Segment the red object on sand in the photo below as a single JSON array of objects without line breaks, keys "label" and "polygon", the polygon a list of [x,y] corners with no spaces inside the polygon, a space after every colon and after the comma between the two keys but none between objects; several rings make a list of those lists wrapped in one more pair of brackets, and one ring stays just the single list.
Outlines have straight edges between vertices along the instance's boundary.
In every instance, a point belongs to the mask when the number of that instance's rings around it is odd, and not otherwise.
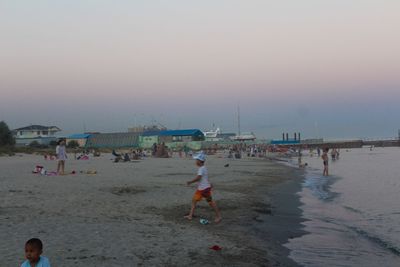
[{"label": "red object on sand", "polygon": [[216,245],[213,246],[209,248],[216,251],[219,251],[223,249],[219,246],[217,245]]}]

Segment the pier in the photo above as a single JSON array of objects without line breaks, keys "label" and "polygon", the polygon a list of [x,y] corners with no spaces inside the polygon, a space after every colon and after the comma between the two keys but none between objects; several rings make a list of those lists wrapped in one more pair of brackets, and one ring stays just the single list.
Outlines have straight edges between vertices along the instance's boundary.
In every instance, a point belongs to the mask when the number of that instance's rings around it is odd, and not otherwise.
[{"label": "pier", "polygon": [[293,145],[292,146],[298,147],[302,147],[306,146],[309,148],[325,147],[334,148],[360,148],[364,146],[383,147],[400,147],[400,139],[398,138],[395,138],[391,139],[364,139],[354,140],[332,141],[309,142],[305,140],[299,144]]}]

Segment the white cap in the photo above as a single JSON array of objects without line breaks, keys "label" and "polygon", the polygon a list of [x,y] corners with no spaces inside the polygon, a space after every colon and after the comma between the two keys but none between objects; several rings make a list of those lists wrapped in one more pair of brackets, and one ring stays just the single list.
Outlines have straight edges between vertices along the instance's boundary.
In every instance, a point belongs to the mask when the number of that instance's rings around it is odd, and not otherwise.
[{"label": "white cap", "polygon": [[205,156],[204,152],[200,151],[202,152],[200,152],[193,157],[193,159],[203,161],[201,162],[205,162],[206,158],[206,154]]}]

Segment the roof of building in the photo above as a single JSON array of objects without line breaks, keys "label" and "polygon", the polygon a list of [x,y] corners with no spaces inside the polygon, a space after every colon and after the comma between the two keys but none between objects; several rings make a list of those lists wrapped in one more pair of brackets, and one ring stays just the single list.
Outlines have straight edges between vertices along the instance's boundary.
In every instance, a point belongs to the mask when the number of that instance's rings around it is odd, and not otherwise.
[{"label": "roof of building", "polygon": [[49,126],[35,125],[31,125],[29,126],[28,126],[16,129],[13,131],[22,131],[37,130],[44,131],[52,129],[52,130],[57,131],[61,131],[61,129],[55,126]]},{"label": "roof of building", "polygon": [[287,145],[296,144],[300,144],[300,140],[273,140],[272,139],[271,144],[278,145]]},{"label": "roof of building", "polygon": [[91,135],[88,139],[86,146],[88,147],[101,148],[110,148],[133,147],[138,147],[139,141],[139,134],[130,132],[127,133],[107,133],[97,134]]},{"label": "roof of building", "polygon": [[140,135],[144,136],[204,136],[203,132],[198,129],[186,129],[184,130],[167,130],[161,131],[145,132]]},{"label": "roof of building", "polygon": [[90,137],[92,135],[90,134],[73,134],[69,136],[68,135],[67,139],[86,139]]}]

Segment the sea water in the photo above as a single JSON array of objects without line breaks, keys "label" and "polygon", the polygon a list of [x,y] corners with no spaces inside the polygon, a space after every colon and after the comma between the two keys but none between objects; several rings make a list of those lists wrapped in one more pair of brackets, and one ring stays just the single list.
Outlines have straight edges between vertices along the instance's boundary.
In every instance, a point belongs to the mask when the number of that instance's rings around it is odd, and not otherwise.
[{"label": "sea water", "polygon": [[[330,176],[322,176],[323,164],[321,158],[305,153],[301,162],[310,165],[305,168],[305,177],[302,190],[300,194],[304,220],[304,229],[308,234],[290,240],[285,246],[291,250],[290,258],[304,266],[386,266],[400,266],[400,147],[393,148],[381,148],[341,149],[339,159],[334,161],[330,159],[329,166]],[[297,158],[292,163],[297,165]]]}]

